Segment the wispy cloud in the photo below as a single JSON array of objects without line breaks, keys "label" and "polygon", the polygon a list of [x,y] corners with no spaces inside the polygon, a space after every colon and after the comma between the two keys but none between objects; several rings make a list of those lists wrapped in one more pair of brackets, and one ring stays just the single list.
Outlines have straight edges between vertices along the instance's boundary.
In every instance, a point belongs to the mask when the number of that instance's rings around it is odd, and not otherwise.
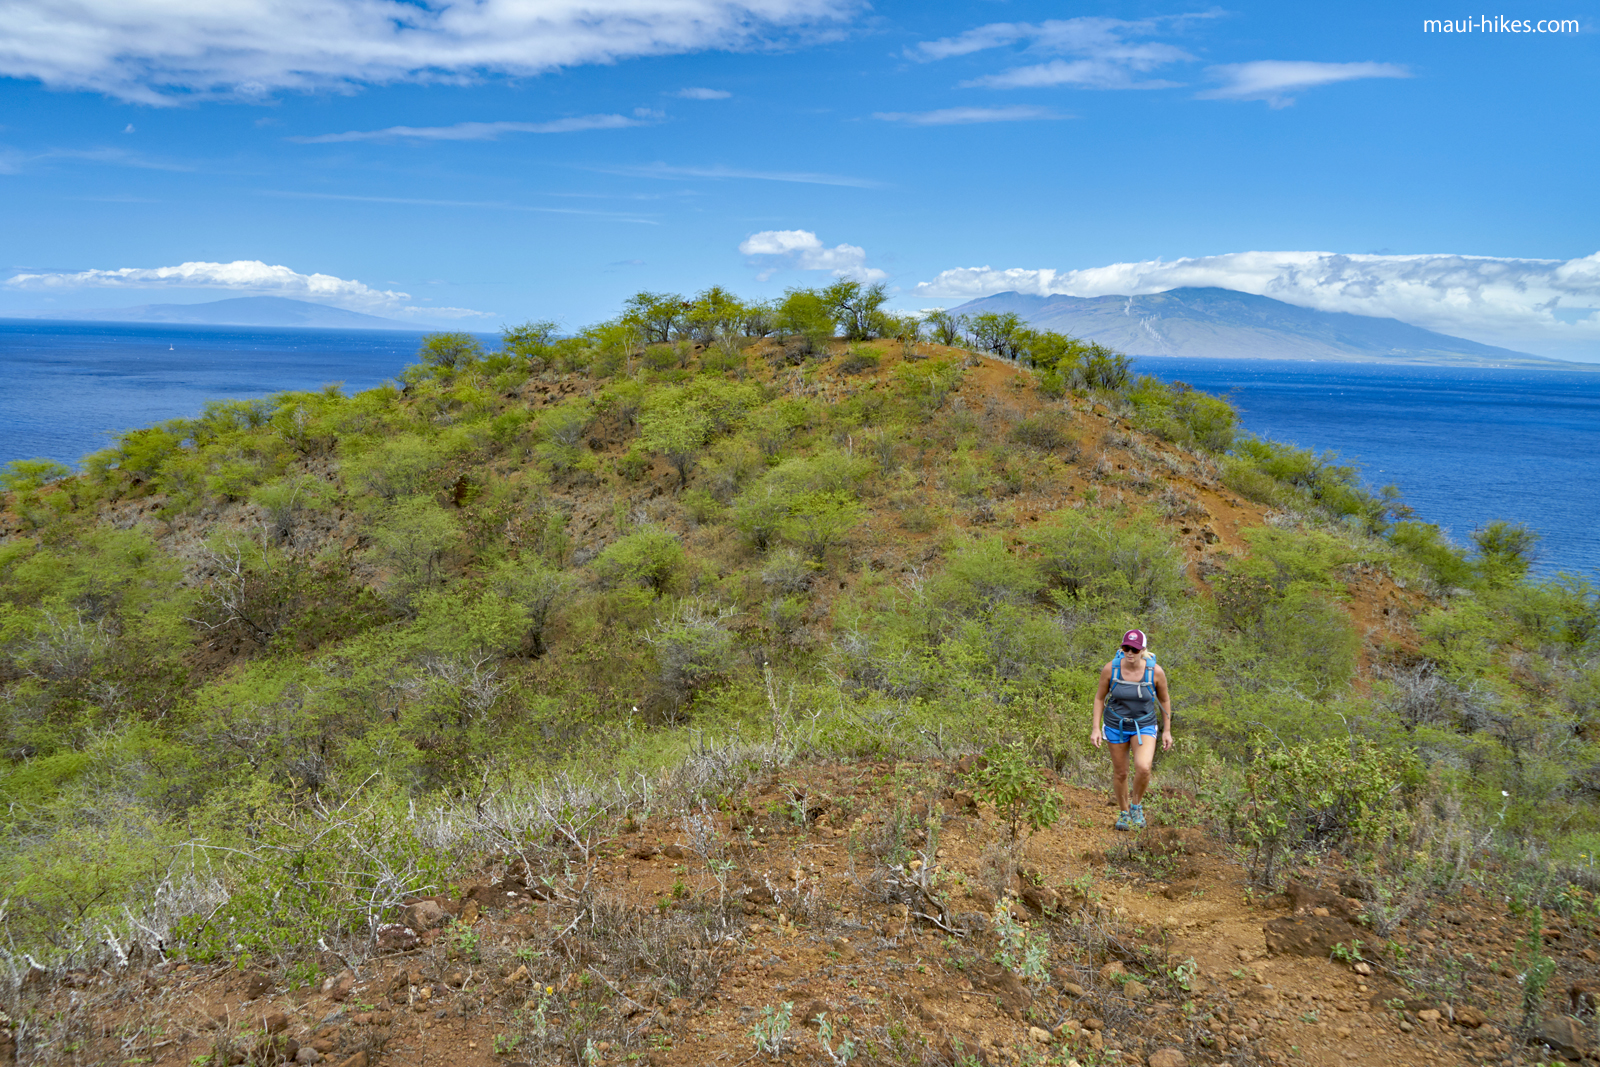
[{"label": "wispy cloud", "polygon": [[661,163],[640,166],[611,168],[593,168],[598,172],[627,176],[673,180],[684,180],[698,178],[718,180],[746,180],[769,181],[865,188],[885,188],[884,183],[869,179],[815,172],[767,171],[721,166],[675,166]]},{"label": "wispy cloud", "polygon": [[797,31],[842,25],[866,6],[857,0],[563,0],[442,0],[424,5],[401,0],[275,0],[271,3],[184,4],[163,0],[7,0],[0,75],[38,81],[55,88],[87,89],[145,103],[172,104],[198,94],[228,94],[256,99],[280,91],[411,80],[464,79],[487,73],[523,75],[635,57],[766,46]]},{"label": "wispy cloud", "polygon": [[729,99],[733,94],[729,91],[700,87],[689,87],[678,90],[674,95],[680,98],[705,101]]},{"label": "wispy cloud", "polygon": [[1295,251],[1238,253],[1204,257],[1122,263],[1081,270],[964,268],[949,270],[914,287],[913,296],[930,299],[969,298],[1006,291],[1084,297],[1157,293],[1186,286],[1210,286],[1267,296],[1300,306],[1396,319],[1445,333],[1521,350],[1593,359],[1600,358],[1600,253],[1574,260],[1516,259],[1445,254],[1364,255]]},{"label": "wispy cloud", "polygon": [[752,234],[739,244],[739,251],[753,260],[762,268],[760,279],[765,280],[781,269],[830,270],[835,277],[847,277],[869,282],[887,278],[886,272],[865,266],[866,253],[863,248],[843,243],[831,248],[827,247],[814,232],[803,230],[769,230]]},{"label": "wispy cloud", "polygon": [[88,289],[152,290],[172,289],[211,290],[283,296],[362,311],[418,317],[477,318],[488,314],[465,308],[420,307],[412,304],[410,294],[395,290],[380,290],[355,280],[320,273],[304,274],[285,266],[243,260],[226,263],[193,261],[167,267],[20,272],[3,280],[8,289],[43,292]]},{"label": "wispy cloud", "polygon": [[405,140],[426,141],[477,141],[494,140],[505,134],[557,134],[591,130],[628,128],[644,125],[646,119],[657,117],[657,113],[648,112],[641,116],[630,117],[618,114],[597,114],[571,117],[543,122],[527,122],[507,121],[483,122],[468,121],[446,126],[420,127],[400,125],[374,130],[287,137],[292,142],[307,144]]},{"label": "wispy cloud", "polygon": [[279,190],[257,190],[257,195],[291,198],[416,206],[496,210],[596,217],[658,226],[658,221],[635,213],[615,212],[521,204],[514,202],[379,196]]},{"label": "wispy cloud", "polygon": [[1202,99],[1263,100],[1275,109],[1294,104],[1293,93],[1320,86],[1345,81],[1379,78],[1408,78],[1412,76],[1407,68],[1395,64],[1371,62],[1328,63],[1322,62],[1266,60],[1210,67],[1206,73],[1224,84],[1196,95]]},{"label": "wispy cloud", "polygon": [[875,112],[872,117],[881,120],[921,126],[934,126],[1065,119],[1071,117],[1049,108],[1019,105],[1008,107],[958,107],[911,113],[893,112]]},{"label": "wispy cloud", "polygon": [[1195,59],[1181,47],[1147,38],[1179,30],[1190,21],[1210,15],[1178,15],[1132,21],[1100,17],[1087,17],[1031,23],[995,23],[977,27],[957,36],[920,43],[907,51],[908,58],[929,63],[1002,47],[1019,46],[1025,55],[1073,57],[1017,66],[962,82],[962,87],[1019,88],[1063,85],[1107,89],[1168,87],[1175,83],[1141,77],[1160,67]]}]

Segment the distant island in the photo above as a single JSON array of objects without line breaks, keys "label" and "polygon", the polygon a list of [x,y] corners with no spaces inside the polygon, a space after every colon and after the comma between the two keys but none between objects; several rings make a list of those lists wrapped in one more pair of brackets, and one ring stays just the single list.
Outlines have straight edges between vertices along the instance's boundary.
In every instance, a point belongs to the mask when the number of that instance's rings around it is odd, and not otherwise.
[{"label": "distant island", "polygon": [[1029,324],[1101,343],[1135,356],[1161,356],[1423,363],[1577,370],[1600,369],[1598,365],[1547,358],[1445,335],[1393,319],[1305,308],[1271,298],[1224,289],[1195,287],[1137,296],[1118,295],[1084,298],[1060,295],[1047,297],[1007,292],[977,299],[948,310],[953,314],[1015,313]]},{"label": "distant island", "polygon": [[415,331],[428,329],[428,324],[393,319],[295,299],[262,296],[234,298],[190,304],[151,304],[120,308],[94,309],[58,309],[2,312],[0,318],[45,319],[63,321],[90,321],[274,327],[302,327],[338,329],[401,330]]}]

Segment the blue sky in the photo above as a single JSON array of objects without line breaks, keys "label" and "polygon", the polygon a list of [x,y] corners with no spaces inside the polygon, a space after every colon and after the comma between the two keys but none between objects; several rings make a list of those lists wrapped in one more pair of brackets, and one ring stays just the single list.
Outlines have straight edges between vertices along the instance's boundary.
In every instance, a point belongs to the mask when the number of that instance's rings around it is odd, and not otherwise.
[{"label": "blue sky", "polygon": [[[845,274],[888,283],[900,308],[942,306],[1001,289],[1086,296],[1215,283],[1313,306],[1383,315],[1525,351],[1600,361],[1600,214],[1594,117],[1600,102],[1600,20],[1590,1],[1544,0],[1518,12],[1387,3],[1190,6],[1147,3],[850,3],[845,0],[496,0],[407,4],[383,0],[280,0],[185,6],[159,0],[12,0],[0,23],[0,312],[284,294],[429,324],[452,322],[478,330],[545,316],[575,327],[605,317],[638,288],[688,292],[719,283],[754,298]],[[1423,20],[1466,19],[1575,19],[1577,32],[1425,32]]]}]

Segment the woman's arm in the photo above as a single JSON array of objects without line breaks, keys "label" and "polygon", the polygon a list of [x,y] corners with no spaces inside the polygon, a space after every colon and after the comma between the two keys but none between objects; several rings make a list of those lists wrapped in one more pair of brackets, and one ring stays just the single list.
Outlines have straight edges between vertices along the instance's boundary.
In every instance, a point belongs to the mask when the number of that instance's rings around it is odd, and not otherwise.
[{"label": "woman's arm", "polygon": [[1164,750],[1171,748],[1173,743],[1171,728],[1172,711],[1166,676],[1163,668],[1157,664],[1154,673],[1154,683],[1162,718],[1162,744]]},{"label": "woman's arm", "polygon": [[1113,662],[1109,662],[1103,666],[1093,703],[1093,711],[1090,738],[1091,743],[1098,748],[1103,743],[1103,716],[1105,700],[1109,691]]}]

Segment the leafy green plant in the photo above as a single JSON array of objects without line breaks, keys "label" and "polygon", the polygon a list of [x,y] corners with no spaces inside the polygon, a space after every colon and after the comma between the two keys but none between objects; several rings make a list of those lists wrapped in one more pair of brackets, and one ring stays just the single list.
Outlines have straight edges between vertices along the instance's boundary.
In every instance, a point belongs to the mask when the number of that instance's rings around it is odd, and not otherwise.
[{"label": "leafy green plant", "polygon": [[1522,989],[1522,1027],[1530,1030],[1539,1020],[1548,986],[1556,971],[1556,962],[1543,952],[1543,913],[1538,909],[1534,909],[1528,933],[1522,945],[1521,958],[1521,972],[1517,977]]},{"label": "leafy green plant", "polygon": [[1060,812],[1060,798],[1041,769],[1032,762],[1026,749],[1019,744],[990,746],[968,777],[978,799],[991,803],[1005,820],[1011,837],[1015,840],[1024,824],[1036,832],[1055,824]]},{"label": "leafy green plant", "polygon": [[1330,958],[1342,962],[1351,963],[1364,962],[1364,957],[1361,952],[1361,940],[1353,939],[1348,945],[1342,942],[1336,943],[1330,951]]},{"label": "leafy green plant", "polygon": [[1249,847],[1249,869],[1261,886],[1274,887],[1284,862],[1298,849],[1346,846],[1366,850],[1397,833],[1406,822],[1402,793],[1408,780],[1415,780],[1414,762],[1403,755],[1385,753],[1370,741],[1330,740],[1287,745],[1259,736],[1253,741],[1251,769],[1247,772],[1245,801],[1230,817],[1230,830]]},{"label": "leafy green plant", "polygon": [[1195,980],[1199,974],[1199,967],[1194,958],[1190,957],[1173,966],[1168,972],[1169,976],[1178,987],[1186,992],[1191,991]]},{"label": "leafy green plant", "polygon": [[1034,932],[1014,918],[1004,900],[995,907],[991,925],[999,940],[999,946],[994,957],[996,961],[1021,978],[1036,983],[1048,982],[1049,942],[1047,935]]},{"label": "leafy green plant", "polygon": [[818,1042],[824,1053],[836,1067],[846,1067],[856,1055],[856,1047],[854,1041],[847,1035],[841,1035],[833,1022],[827,1018],[826,1013],[821,1013],[816,1017]]},{"label": "leafy green plant", "polygon": [[793,1002],[782,1002],[777,1005],[768,1005],[764,1007],[756,1022],[748,1032],[756,1051],[776,1058],[782,1054],[788,1042],[788,1036],[792,1026]]}]

